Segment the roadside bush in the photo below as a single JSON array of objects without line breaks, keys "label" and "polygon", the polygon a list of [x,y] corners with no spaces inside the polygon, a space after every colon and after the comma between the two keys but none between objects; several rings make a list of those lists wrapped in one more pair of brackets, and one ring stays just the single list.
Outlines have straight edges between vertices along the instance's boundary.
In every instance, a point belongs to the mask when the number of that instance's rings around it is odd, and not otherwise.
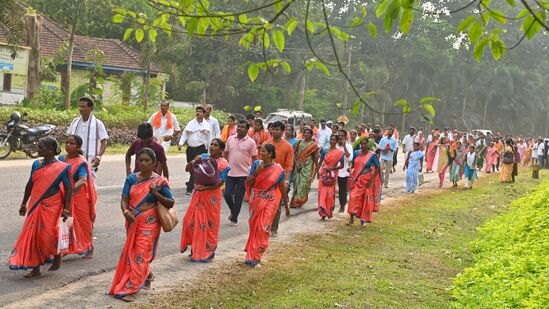
[{"label": "roadside bush", "polygon": [[461,308],[549,308],[549,180],[542,184],[531,194],[513,202],[510,211],[506,214],[496,218],[479,229],[482,238],[472,244],[473,251],[476,259],[476,264],[472,267],[468,268],[455,279],[453,289],[454,307]]},{"label": "roadside bush", "polygon": [[[141,107],[133,106],[114,105],[110,106],[106,106],[95,112],[95,114],[105,125],[110,138],[110,143],[117,144],[128,144],[136,138],[136,129],[139,123],[146,121],[156,110],[150,110],[144,113]],[[57,127],[52,134],[53,137],[61,140],[72,120],[79,115],[78,109],[71,109],[67,111],[52,109],[54,108],[43,108],[19,106],[2,106],[0,109],[0,124],[5,124],[13,111],[18,111],[22,114],[26,112],[28,121],[31,125],[48,124],[56,125]],[[183,129],[186,124],[195,117],[195,112],[194,108],[175,108],[171,110],[174,113]],[[222,128],[229,114],[216,110],[213,114],[219,121]]]}]

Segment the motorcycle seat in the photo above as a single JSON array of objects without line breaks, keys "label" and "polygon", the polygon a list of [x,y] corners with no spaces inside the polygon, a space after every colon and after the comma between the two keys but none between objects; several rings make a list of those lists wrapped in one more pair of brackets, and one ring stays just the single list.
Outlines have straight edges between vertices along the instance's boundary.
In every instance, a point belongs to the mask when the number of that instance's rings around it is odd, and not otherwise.
[{"label": "motorcycle seat", "polygon": [[30,135],[36,136],[47,132],[51,130],[53,128],[50,126],[38,126],[40,127],[30,128],[28,131]]}]

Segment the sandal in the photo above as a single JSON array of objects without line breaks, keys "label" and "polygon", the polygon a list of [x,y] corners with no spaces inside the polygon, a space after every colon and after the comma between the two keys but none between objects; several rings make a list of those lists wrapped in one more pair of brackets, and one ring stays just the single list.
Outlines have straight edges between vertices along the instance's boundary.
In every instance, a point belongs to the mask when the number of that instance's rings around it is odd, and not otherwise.
[{"label": "sandal", "polygon": [[152,281],[154,281],[155,277],[155,273],[154,275],[151,271],[145,281],[144,286],[145,289],[150,289]]}]

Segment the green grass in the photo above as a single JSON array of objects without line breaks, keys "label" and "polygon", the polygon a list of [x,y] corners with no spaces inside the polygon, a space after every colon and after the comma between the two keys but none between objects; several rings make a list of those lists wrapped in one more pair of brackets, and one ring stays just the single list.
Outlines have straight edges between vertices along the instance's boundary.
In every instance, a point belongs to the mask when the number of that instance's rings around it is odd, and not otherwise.
[{"label": "green grass", "polygon": [[455,285],[453,292],[455,299],[453,306],[457,308],[484,308],[488,307],[527,308],[549,308],[549,302],[549,234],[549,180],[538,186],[535,192],[513,202],[510,211],[490,221],[479,229],[481,237],[471,245],[472,250],[475,254],[476,264],[468,268],[454,281]]},{"label": "green grass", "polygon": [[149,299],[144,307],[243,308],[328,308],[341,307],[364,308],[372,307],[411,308],[444,308],[450,306],[452,279],[465,268],[475,264],[468,244],[479,236],[475,229],[488,219],[507,211],[511,201],[527,193],[538,181],[531,178],[528,170],[523,173],[515,184],[499,184],[497,174],[480,180],[474,190],[453,189],[437,190],[409,196],[389,203],[382,204],[382,210],[374,219],[374,223],[362,229],[359,225],[348,227],[342,222],[327,223],[336,227],[320,235],[303,236],[291,244],[272,246],[264,257],[262,267],[255,269],[245,267],[239,262],[207,274],[202,281],[189,287],[183,287]]}]

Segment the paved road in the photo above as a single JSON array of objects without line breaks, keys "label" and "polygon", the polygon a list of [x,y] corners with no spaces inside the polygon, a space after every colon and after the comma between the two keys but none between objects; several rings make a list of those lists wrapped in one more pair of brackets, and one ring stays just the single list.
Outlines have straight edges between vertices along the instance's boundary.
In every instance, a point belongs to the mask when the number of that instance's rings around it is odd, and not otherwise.
[{"label": "paved road", "polygon": [[[106,156],[100,167],[96,182],[98,189],[97,217],[95,226],[96,246],[95,257],[91,260],[83,260],[76,256],[65,258],[61,271],[53,273],[46,272],[47,267],[43,267],[43,276],[34,281],[22,278],[24,271],[12,271],[8,269],[7,258],[24,222],[24,217],[18,216],[18,209],[22,198],[24,187],[29,176],[32,160],[13,160],[0,162],[0,173],[2,181],[0,185],[0,211],[4,214],[0,218],[0,283],[0,307],[6,306],[15,301],[25,298],[31,298],[53,288],[60,288],[69,283],[84,279],[92,275],[109,271],[114,269],[125,240],[124,221],[119,208],[120,196],[125,177],[125,170],[123,162],[123,156]],[[172,187],[175,194],[176,204],[179,216],[182,217],[191,197],[185,195],[184,184],[188,176],[184,171],[184,156],[170,157],[168,161]],[[248,217],[247,206],[245,204],[239,218],[240,224],[236,227],[227,224],[228,208],[225,204],[222,209],[222,223],[220,235],[220,242],[248,233],[247,222]],[[161,257],[178,253],[180,238],[180,232],[163,233],[157,257]]]}]

